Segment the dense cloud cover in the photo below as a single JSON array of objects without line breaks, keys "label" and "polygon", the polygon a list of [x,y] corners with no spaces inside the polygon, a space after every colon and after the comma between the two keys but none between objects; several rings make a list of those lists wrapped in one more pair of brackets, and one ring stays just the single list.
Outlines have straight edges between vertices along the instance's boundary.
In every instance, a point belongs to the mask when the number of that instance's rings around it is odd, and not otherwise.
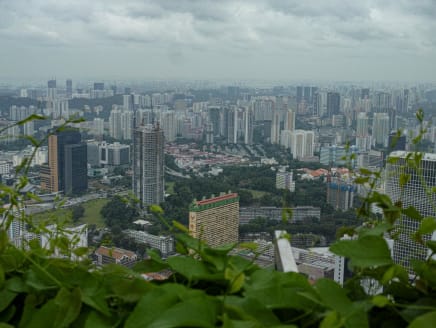
[{"label": "dense cloud cover", "polygon": [[366,0],[354,1],[332,0],[249,0],[245,1],[219,0],[152,0],[146,1],[90,0],[0,0],[0,76],[92,76],[132,78],[250,78],[265,79],[396,80],[434,80],[436,69],[436,2],[432,0]]}]

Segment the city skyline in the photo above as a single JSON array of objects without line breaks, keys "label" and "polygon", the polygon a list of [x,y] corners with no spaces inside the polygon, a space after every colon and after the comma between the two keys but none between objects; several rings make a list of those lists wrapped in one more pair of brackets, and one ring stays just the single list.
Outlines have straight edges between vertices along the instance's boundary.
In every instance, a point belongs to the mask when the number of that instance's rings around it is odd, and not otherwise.
[{"label": "city skyline", "polygon": [[436,25],[433,19],[436,7],[432,1],[364,1],[358,2],[320,1],[306,2],[257,0],[236,2],[149,1],[145,3],[134,1],[120,3],[110,1],[76,2],[72,3],[39,1],[29,3],[22,1],[0,2],[0,56],[5,59],[0,64],[0,75],[4,78],[72,78],[100,76],[105,79],[193,79],[342,80],[352,81],[371,80],[434,81],[434,58],[436,54],[436,44],[433,37]]}]

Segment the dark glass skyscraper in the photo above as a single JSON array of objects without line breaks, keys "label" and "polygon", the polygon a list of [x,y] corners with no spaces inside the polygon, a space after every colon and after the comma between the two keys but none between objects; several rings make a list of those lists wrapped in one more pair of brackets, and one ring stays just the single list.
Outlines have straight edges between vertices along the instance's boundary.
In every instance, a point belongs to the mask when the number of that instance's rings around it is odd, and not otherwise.
[{"label": "dark glass skyscraper", "polygon": [[76,194],[86,191],[88,185],[87,174],[87,148],[85,143],[81,142],[81,135],[79,131],[75,129],[68,129],[61,131],[53,131],[48,140],[48,164],[43,167],[41,171],[41,188],[53,192],[57,192],[62,191],[66,194]]}]

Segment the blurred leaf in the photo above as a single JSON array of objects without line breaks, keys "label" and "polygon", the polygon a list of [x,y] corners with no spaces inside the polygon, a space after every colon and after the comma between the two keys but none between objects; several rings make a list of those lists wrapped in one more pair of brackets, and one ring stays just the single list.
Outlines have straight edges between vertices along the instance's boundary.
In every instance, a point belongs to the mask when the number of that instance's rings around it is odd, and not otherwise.
[{"label": "blurred leaf", "polygon": [[67,327],[79,316],[81,308],[81,296],[80,292],[78,288],[73,289],[71,292],[64,288],[61,288],[55,298],[55,303],[58,308],[56,315],[54,319],[54,327]]},{"label": "blurred leaf", "polygon": [[432,311],[434,312],[429,312],[425,314],[420,316],[414,320],[413,320],[409,326],[409,328],[433,328],[435,327],[436,319],[436,311]]},{"label": "blurred leaf", "polygon": [[380,236],[363,236],[365,237],[354,240],[341,240],[333,244],[329,249],[335,254],[349,258],[353,266],[364,268],[382,266],[392,264],[392,261],[389,248],[385,240]]}]

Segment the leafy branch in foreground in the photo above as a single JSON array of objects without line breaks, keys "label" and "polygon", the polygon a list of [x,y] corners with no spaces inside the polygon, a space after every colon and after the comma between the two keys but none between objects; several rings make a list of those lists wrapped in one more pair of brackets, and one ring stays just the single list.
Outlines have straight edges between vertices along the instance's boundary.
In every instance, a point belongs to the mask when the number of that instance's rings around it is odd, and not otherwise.
[{"label": "leafy branch in foreground", "polygon": [[[431,327],[436,319],[436,263],[432,257],[436,252],[436,242],[422,241],[430,250],[430,256],[424,260],[412,262],[416,276],[414,280],[409,279],[409,274],[403,267],[394,263],[384,236],[391,233],[402,214],[418,221],[418,234],[427,234],[436,231],[435,218],[423,216],[413,207],[403,208],[401,203],[394,202],[376,188],[377,180],[383,176],[367,170],[360,170],[361,182],[371,187],[359,213],[368,222],[354,230],[354,239],[340,240],[331,246],[331,251],[350,260],[354,275],[342,287],[329,279],[321,279],[312,284],[302,274],[277,272],[259,268],[254,262],[231,254],[236,244],[214,249],[189,236],[185,227],[177,223],[163,222],[176,238],[178,252],[182,255],[164,261],[155,252],[149,252],[150,259],[140,262],[132,269],[110,264],[98,269],[88,261],[73,261],[67,258],[52,257],[52,249],[65,249],[65,254],[86,255],[86,249],[73,250],[65,238],[68,234],[60,229],[52,248],[47,250],[37,242],[28,242],[27,249],[14,247],[8,239],[4,224],[0,230],[0,322],[0,326],[37,327],[290,327],[370,327],[390,326]],[[14,218],[23,201],[18,191],[27,183],[24,177],[17,187],[2,186],[3,195],[7,195],[13,204],[8,212],[2,212]],[[142,273],[170,270],[172,275],[164,281],[144,281]],[[374,203],[384,214],[383,220],[372,217],[369,210]],[[156,206],[151,206],[157,217],[162,217],[162,210]],[[21,211],[19,219],[32,223]],[[253,250],[253,244],[244,244],[239,246]],[[373,287],[370,294],[368,286]]]}]

